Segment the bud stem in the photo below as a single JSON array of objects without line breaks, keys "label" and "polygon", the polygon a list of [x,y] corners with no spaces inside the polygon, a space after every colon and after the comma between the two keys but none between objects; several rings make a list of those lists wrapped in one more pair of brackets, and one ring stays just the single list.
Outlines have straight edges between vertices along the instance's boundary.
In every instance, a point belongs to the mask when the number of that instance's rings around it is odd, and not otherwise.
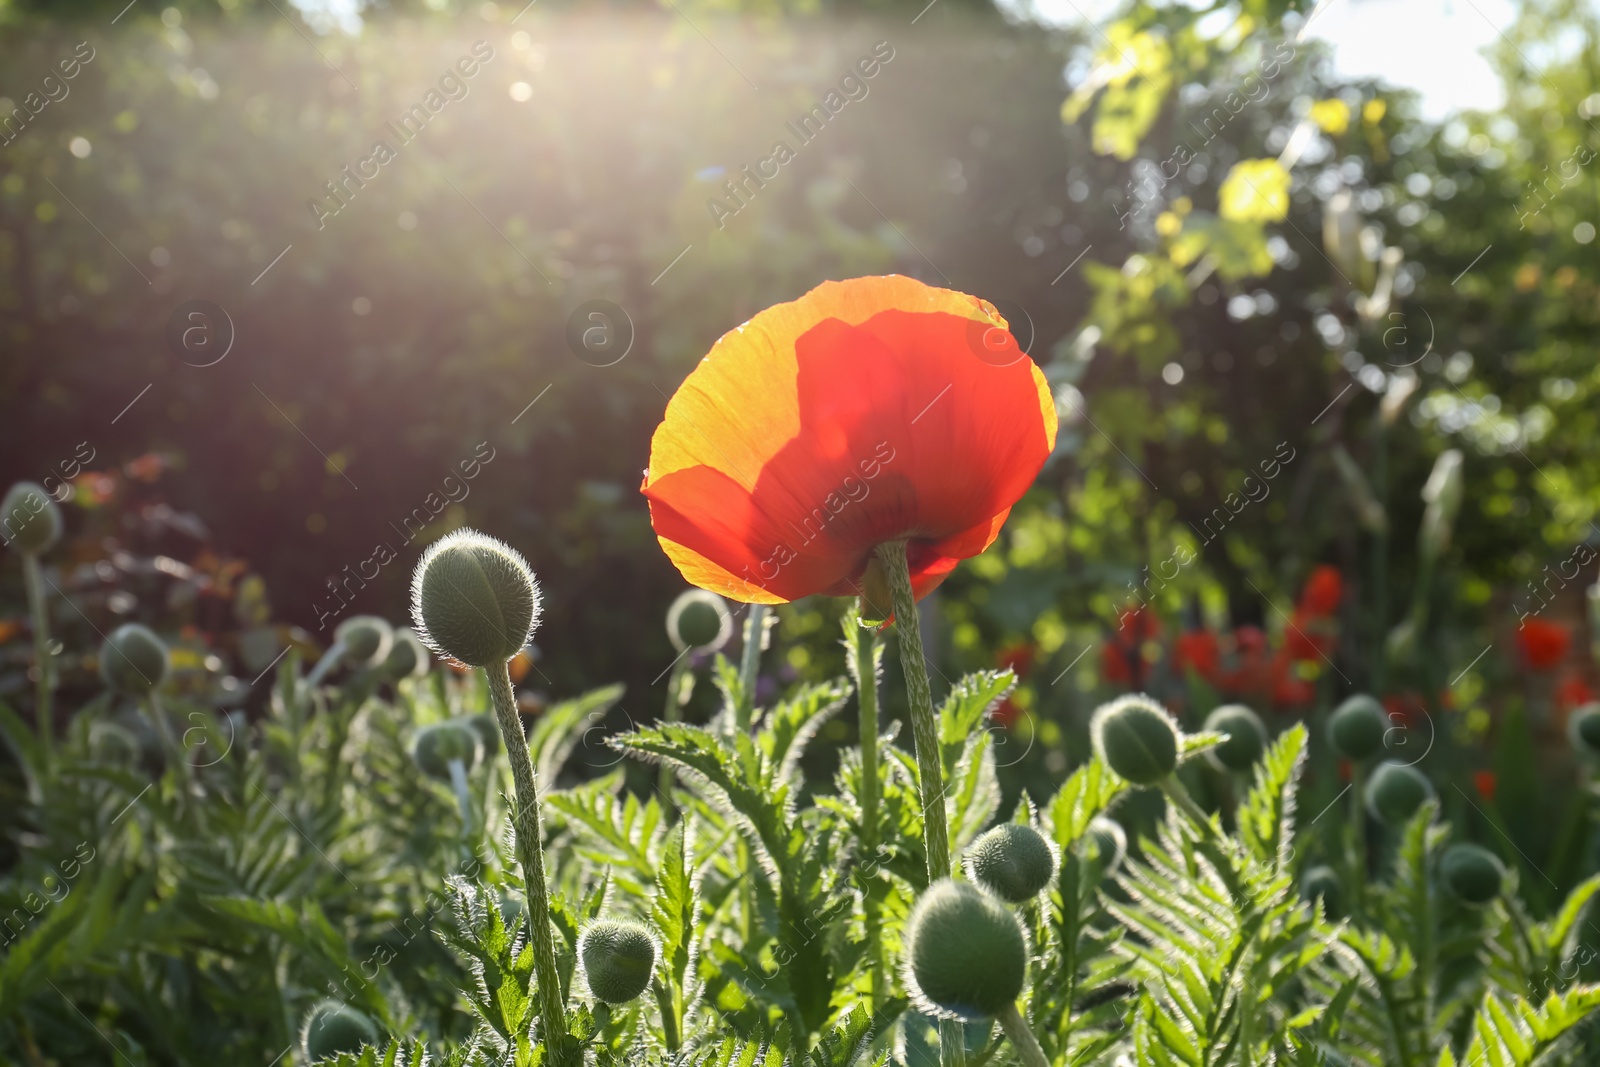
[{"label": "bud stem", "polygon": [[929,884],[950,876],[951,866],[940,743],[927,672],[919,618],[910,578],[905,541],[893,541],[880,544],[876,550],[888,574],[899,641],[899,652],[906,684],[915,751],[917,757],[924,822],[924,837]]},{"label": "bud stem", "polygon": [[470,833],[472,822],[471,803],[465,766],[461,759],[451,759],[448,764],[452,788],[457,800],[462,820],[464,832]]},{"label": "bud stem", "polygon": [[[691,653],[685,651],[673,665],[668,682],[668,690],[664,716],[664,722],[677,722],[681,720],[683,700],[682,695],[684,677],[692,668],[690,664]],[[673,790],[674,774],[671,766],[663,760],[660,770],[659,781],[659,790],[667,804],[673,804]]]},{"label": "bud stem", "polygon": [[1052,1067],[1037,1039],[1023,1018],[1014,1001],[1005,1007],[997,1017],[1007,1037],[1013,1045],[1024,1067]]},{"label": "bud stem", "polygon": [[49,649],[48,616],[43,590],[43,580],[37,555],[33,553],[22,553],[22,559],[26,591],[31,611],[36,663],[38,671],[36,690],[36,711],[40,743],[47,756],[53,744],[52,696],[54,685],[53,664]]},{"label": "bud stem", "polygon": [[565,1063],[566,1021],[550,919],[549,899],[542,852],[542,834],[534,769],[524,734],[507,665],[503,663],[484,669],[512,771],[517,798],[512,812],[516,850],[523,870],[528,909],[528,929],[533,952],[543,1042],[553,1064]]},{"label": "bud stem", "polygon": [[312,689],[319,685],[323,678],[342,660],[345,649],[343,643],[339,641],[335,641],[314,666],[312,670],[305,679],[306,689]]},{"label": "bud stem", "polygon": [[[854,675],[858,690],[862,774],[860,795],[862,826],[860,847],[862,855],[869,857],[869,880],[876,882],[879,847],[879,730],[877,684],[877,636],[875,628],[861,625],[857,608],[847,610],[845,625],[850,636]],[[883,958],[880,905],[869,882],[863,882],[863,907],[872,1007],[875,1012],[886,1004],[888,993],[885,984],[887,966]]]},{"label": "bud stem", "polygon": [[1191,797],[1174,772],[1166,776],[1160,783],[1161,790],[1171,803],[1180,810],[1206,834],[1214,836],[1217,832],[1213,822]]}]

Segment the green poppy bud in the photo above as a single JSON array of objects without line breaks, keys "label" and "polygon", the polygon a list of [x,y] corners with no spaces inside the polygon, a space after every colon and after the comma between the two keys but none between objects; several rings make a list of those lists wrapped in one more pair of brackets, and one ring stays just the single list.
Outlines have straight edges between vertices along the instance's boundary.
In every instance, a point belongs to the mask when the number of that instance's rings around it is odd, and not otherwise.
[{"label": "green poppy bud", "polygon": [[428,652],[410,628],[400,627],[393,630],[393,638],[382,668],[384,673],[396,681],[408,677],[420,677],[428,672]]},{"label": "green poppy bud", "polygon": [[921,1008],[937,1014],[964,1019],[991,1018],[1015,1002],[1023,988],[1027,964],[1027,946],[1018,920],[999,900],[968,883],[941,878],[920,897],[910,914],[904,934],[904,957],[907,962],[906,983]]},{"label": "green poppy bud", "polygon": [[356,1053],[365,1045],[378,1045],[381,1039],[378,1028],[368,1016],[337,1001],[325,1000],[314,1005],[306,1017],[302,1033],[302,1042],[305,1058],[309,1064],[333,1058],[342,1053]]},{"label": "green poppy bud", "polygon": [[379,616],[361,615],[354,616],[340,624],[335,631],[336,642],[344,648],[344,661],[354,667],[370,667],[384,660],[391,648],[393,631],[389,623]]},{"label": "green poppy bud", "polygon": [[969,849],[966,859],[966,871],[972,880],[982,884],[1006,901],[1017,904],[1036,897],[1049,883],[1055,871],[1055,855],[1047,841],[1033,827],[1017,824],[1002,824],[982,835]]},{"label": "green poppy bud", "polygon": [[1105,816],[1096,816],[1090,823],[1080,844],[1081,859],[1092,879],[1096,881],[1113,876],[1125,857],[1127,844],[1125,831],[1119,823]]},{"label": "green poppy bud", "polygon": [[1383,749],[1389,721],[1379,703],[1369,695],[1357,694],[1343,701],[1330,717],[1328,724],[1328,736],[1335,750],[1342,756],[1355,762],[1363,762],[1375,756]]},{"label": "green poppy bud", "polygon": [[117,693],[140,695],[153,691],[163,682],[168,669],[168,648],[155,633],[143,625],[130,623],[115,629],[102,645],[99,656],[100,672],[107,687]]},{"label": "green poppy bud", "polygon": [[494,716],[489,713],[480,713],[466,718],[465,722],[478,734],[484,759],[488,760],[498,755],[502,741],[498,724]]},{"label": "green poppy bud", "polygon": [[139,739],[129,730],[113,722],[97,722],[91,728],[89,736],[89,748],[92,759],[98,763],[124,767],[136,766],[142,759],[143,754]]},{"label": "green poppy bud", "polygon": [[1179,732],[1176,724],[1160,705],[1142,694],[1131,694],[1104,705],[1095,712],[1091,724],[1091,733],[1095,751],[1112,770],[1132,784],[1140,786],[1154,785],[1173,772],[1177,763]]},{"label": "green poppy bud", "polygon": [[419,768],[428,776],[447,782],[451,779],[449,766],[452,761],[461,761],[465,770],[475,766],[479,756],[480,744],[477,732],[464,720],[456,719],[425,726],[417,731],[413,740],[412,755]]},{"label": "green poppy bud", "polygon": [[1392,827],[1398,827],[1408,821],[1424,803],[1434,796],[1433,787],[1426,777],[1414,767],[1393,762],[1385,762],[1378,765],[1367,784],[1365,798],[1367,808],[1376,819]]},{"label": "green poppy bud", "polygon": [[1464,903],[1471,905],[1486,905],[1501,893],[1506,870],[1497,855],[1483,848],[1472,844],[1456,843],[1446,849],[1439,861],[1439,872],[1444,883],[1451,893]]},{"label": "green poppy bud", "polygon": [[19,482],[12,486],[0,503],[0,537],[14,550],[25,555],[39,555],[54,546],[61,539],[63,522],[59,505],[41,486],[31,482]]},{"label": "green poppy bud", "polygon": [[1341,882],[1334,869],[1326,865],[1315,865],[1306,870],[1302,882],[1302,894],[1305,899],[1315,902],[1320,900],[1325,918],[1332,919],[1341,913]]},{"label": "green poppy bud", "polygon": [[1568,720],[1568,728],[1569,738],[1574,748],[1582,754],[1594,758],[1600,758],[1600,703],[1591,702],[1572,710]]},{"label": "green poppy bud", "polygon": [[434,543],[420,559],[412,583],[413,618],[418,637],[434,652],[467,667],[499,666],[512,659],[528,642],[540,615],[540,596],[536,580],[523,557],[504,543],[475,531],[459,530]]},{"label": "green poppy bud", "polygon": [[1250,708],[1241,704],[1231,704],[1218,707],[1209,714],[1203,726],[1206,731],[1226,734],[1228,738],[1209,752],[1212,762],[1220,768],[1228,771],[1241,772],[1249,770],[1260,757],[1267,745],[1267,735],[1265,727],[1258,715]]},{"label": "green poppy bud", "polygon": [[733,635],[733,621],[725,600],[715,593],[700,589],[691,589],[678,596],[669,609],[666,622],[667,633],[674,646],[680,653],[689,649],[715,651],[725,646]]},{"label": "green poppy bud", "polygon": [[627,1003],[641,995],[649,983],[655,962],[657,950],[656,942],[649,929],[639,923],[614,920],[600,920],[588,927],[579,939],[579,951],[588,987],[596,999],[609,1004]]}]

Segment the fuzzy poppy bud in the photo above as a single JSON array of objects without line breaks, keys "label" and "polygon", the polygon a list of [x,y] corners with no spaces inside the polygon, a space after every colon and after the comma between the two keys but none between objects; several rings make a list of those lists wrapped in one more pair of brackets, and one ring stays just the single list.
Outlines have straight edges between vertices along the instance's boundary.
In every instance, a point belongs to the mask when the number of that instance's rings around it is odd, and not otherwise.
[{"label": "fuzzy poppy bud", "polygon": [[904,954],[908,964],[907,983],[925,1010],[964,1019],[991,1018],[1015,1003],[1022,990],[1026,974],[1027,950],[1023,932],[1015,916],[996,898],[967,883],[943,879],[931,886],[915,904],[904,932]]},{"label": "fuzzy poppy bud", "polygon": [[302,1034],[303,1051],[308,1064],[336,1057],[342,1053],[357,1053],[363,1046],[379,1044],[381,1038],[377,1027],[369,1017],[353,1008],[333,1000],[325,1000],[315,1004],[306,1017]]},{"label": "fuzzy poppy bud", "polygon": [[1350,697],[1340,704],[1330,717],[1328,724],[1328,736],[1334,748],[1341,756],[1356,762],[1363,762],[1378,754],[1383,748],[1389,722],[1382,708],[1372,696],[1359,694]]},{"label": "fuzzy poppy bud", "polygon": [[1095,881],[1111,877],[1118,870],[1126,852],[1126,834],[1119,822],[1104,816],[1096,816],[1090,823],[1080,845],[1082,860]]},{"label": "fuzzy poppy bud", "polygon": [[1592,758],[1600,758],[1600,703],[1591,702],[1572,710],[1568,720],[1568,728],[1569,738],[1574,748],[1581,753]]},{"label": "fuzzy poppy bud", "polygon": [[1114,772],[1134,785],[1152,786],[1173,772],[1177,764],[1179,734],[1177,726],[1161,706],[1141,693],[1122,697],[1099,708],[1092,718],[1091,733],[1095,751]]},{"label": "fuzzy poppy bud", "polygon": [[596,999],[609,1004],[627,1003],[641,995],[649,983],[655,962],[657,950],[656,942],[649,929],[639,923],[614,920],[601,920],[588,927],[580,937],[579,950],[588,987]]},{"label": "fuzzy poppy bud", "polygon": [[1227,738],[1208,753],[1212,762],[1221,769],[1236,772],[1248,771],[1261,756],[1267,744],[1266,729],[1258,715],[1250,708],[1241,704],[1231,704],[1218,707],[1209,714],[1204,724],[1205,731],[1227,734]]},{"label": "fuzzy poppy bud", "polygon": [[1049,884],[1055,869],[1055,855],[1047,841],[1030,826],[1011,823],[998,826],[984,834],[971,846],[966,858],[966,871],[973,881],[981,883],[1007,902],[1018,904],[1035,897]]},{"label": "fuzzy poppy bud", "polygon": [[1461,901],[1470,905],[1484,905],[1500,895],[1506,870],[1497,855],[1483,848],[1472,844],[1458,843],[1447,848],[1439,860],[1439,872],[1445,885]]},{"label": "fuzzy poppy bud", "polygon": [[107,687],[117,693],[140,695],[153,691],[163,682],[168,669],[168,648],[155,633],[143,625],[130,623],[115,629],[102,645],[99,656],[100,673]]},{"label": "fuzzy poppy bud", "polygon": [[715,593],[700,589],[691,589],[678,596],[669,609],[666,621],[667,633],[675,648],[681,653],[690,649],[716,651],[725,646],[733,635],[733,621],[725,600]]},{"label": "fuzzy poppy bud", "polygon": [[466,770],[475,765],[479,757],[480,743],[477,732],[463,720],[450,720],[423,727],[416,732],[412,747],[413,759],[424,773],[436,779],[447,781],[451,780],[450,763],[458,760]]},{"label": "fuzzy poppy bud", "polygon": [[344,650],[344,660],[353,667],[369,667],[383,661],[390,651],[394,632],[386,619],[371,615],[361,615],[352,617],[339,625],[335,632],[335,640]]},{"label": "fuzzy poppy bud", "polygon": [[1434,795],[1433,787],[1426,777],[1413,766],[1390,762],[1385,762],[1378,765],[1367,784],[1365,798],[1367,808],[1376,819],[1392,827],[1400,826],[1409,820],[1423,804]]},{"label": "fuzzy poppy bud", "polygon": [[40,486],[31,482],[19,482],[12,486],[0,503],[0,533],[7,544],[20,553],[27,555],[39,555],[51,548],[59,541],[62,534],[62,518],[58,503]]},{"label": "fuzzy poppy bud", "polygon": [[404,627],[394,628],[390,648],[382,668],[384,673],[396,680],[408,677],[419,677],[427,673],[428,653],[411,629]]},{"label": "fuzzy poppy bud", "polygon": [[501,743],[499,728],[494,716],[488,713],[480,713],[466,718],[466,724],[478,734],[484,759],[488,760],[499,754]]},{"label": "fuzzy poppy bud", "polygon": [[432,651],[470,668],[504,665],[528,643],[540,613],[540,592],[525,558],[504,543],[472,530],[459,530],[432,544],[419,562],[412,583],[413,618],[417,635]]},{"label": "fuzzy poppy bud", "polygon": [[1325,865],[1311,866],[1305,873],[1302,882],[1302,894],[1305,899],[1314,902],[1320,901],[1324,917],[1330,919],[1340,914],[1340,901],[1341,885],[1339,877],[1332,867]]}]

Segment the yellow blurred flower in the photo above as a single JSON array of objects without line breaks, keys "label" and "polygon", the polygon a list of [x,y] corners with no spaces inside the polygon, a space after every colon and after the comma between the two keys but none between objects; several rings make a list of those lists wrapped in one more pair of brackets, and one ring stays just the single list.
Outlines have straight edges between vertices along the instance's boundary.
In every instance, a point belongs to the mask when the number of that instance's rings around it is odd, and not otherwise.
[{"label": "yellow blurred flower", "polygon": [[1343,100],[1335,98],[1315,102],[1310,109],[1310,116],[1322,130],[1332,136],[1340,136],[1348,129],[1350,118],[1350,109]]}]

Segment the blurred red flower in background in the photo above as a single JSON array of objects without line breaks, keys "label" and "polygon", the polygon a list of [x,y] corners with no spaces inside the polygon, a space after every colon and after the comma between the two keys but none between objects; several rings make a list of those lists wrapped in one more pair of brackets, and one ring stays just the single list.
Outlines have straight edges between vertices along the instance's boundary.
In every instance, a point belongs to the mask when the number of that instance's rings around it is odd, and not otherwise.
[{"label": "blurred red flower in background", "polygon": [[991,720],[1003,728],[1010,729],[1023,714],[1022,708],[1009,697],[1005,697],[995,708],[991,713]]},{"label": "blurred red flower in background", "polygon": [[1219,640],[1215,634],[1205,628],[1184,633],[1177,637],[1175,655],[1178,670],[1191,670],[1210,683],[1216,684],[1220,675],[1221,649]]},{"label": "blurred red flower in background", "polygon": [[1495,796],[1497,781],[1495,771],[1479,769],[1473,772],[1473,782],[1478,793],[1487,801],[1493,802]]},{"label": "blurred red flower in background", "polygon": [[1286,626],[1284,633],[1284,653],[1296,662],[1317,660],[1328,656],[1337,648],[1337,633],[1332,630],[1325,617],[1309,615],[1304,609],[1297,609]]},{"label": "blurred red flower in background", "polygon": [[1122,611],[1119,617],[1119,628],[1105,641],[1100,654],[1102,679],[1118,685],[1128,685],[1134,682],[1134,673],[1141,663],[1144,643],[1158,637],[1162,630],[1160,620],[1148,606],[1142,605]]},{"label": "blurred red flower in background", "polygon": [[1535,617],[1531,617],[1524,620],[1516,633],[1516,640],[1522,660],[1530,669],[1543,670],[1551,668],[1565,658],[1570,644],[1571,636],[1567,627]]},{"label": "blurred red flower in background", "polygon": [[1575,674],[1567,674],[1556,688],[1555,698],[1556,706],[1565,712],[1596,700],[1594,692],[1581,675]]},{"label": "blurred red flower in background", "polygon": [[1302,677],[1297,667],[1297,661],[1284,650],[1273,658],[1270,668],[1272,683],[1272,700],[1275,705],[1291,708],[1309,703],[1314,699],[1316,691],[1314,683]]},{"label": "blurred red flower in background", "polygon": [[1017,642],[1003,647],[996,652],[995,662],[998,669],[1010,669],[1021,679],[1031,670],[1036,654],[1036,649],[1032,645],[1025,642]]},{"label": "blurred red flower in background", "polygon": [[1343,598],[1343,585],[1341,573],[1335,566],[1323,564],[1313,569],[1302,590],[1298,605],[1299,611],[1305,615],[1315,617],[1325,617],[1333,615],[1337,610]]}]

